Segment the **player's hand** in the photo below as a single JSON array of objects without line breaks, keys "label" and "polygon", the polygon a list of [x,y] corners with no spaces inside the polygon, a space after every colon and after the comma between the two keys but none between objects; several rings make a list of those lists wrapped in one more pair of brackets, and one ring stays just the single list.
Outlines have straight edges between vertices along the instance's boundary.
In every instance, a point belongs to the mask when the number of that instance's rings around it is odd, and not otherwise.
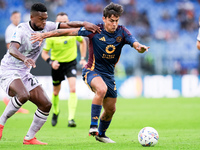
[{"label": "player's hand", "polygon": [[39,45],[40,47],[42,43],[44,38],[43,39],[42,33],[32,33],[31,36],[30,40],[33,41],[32,44],[38,41],[39,41]]},{"label": "player's hand", "polygon": [[31,68],[31,65],[34,69],[36,67],[35,62],[33,59],[27,58],[24,60],[24,64],[29,68]]},{"label": "player's hand", "polygon": [[149,51],[147,50],[151,47],[139,44],[139,46],[135,49],[140,53],[144,53],[145,51]]},{"label": "player's hand", "polygon": [[56,60],[54,61],[53,61],[51,65],[54,70],[57,70],[60,66],[59,62]]},{"label": "player's hand", "polygon": [[86,20],[83,24],[85,29],[89,31],[92,31],[94,34],[96,32],[101,33],[101,31],[100,27],[96,25],[89,22],[86,22]]},{"label": "player's hand", "polygon": [[82,68],[87,64],[87,61],[84,59],[80,60],[79,64],[83,67]]}]

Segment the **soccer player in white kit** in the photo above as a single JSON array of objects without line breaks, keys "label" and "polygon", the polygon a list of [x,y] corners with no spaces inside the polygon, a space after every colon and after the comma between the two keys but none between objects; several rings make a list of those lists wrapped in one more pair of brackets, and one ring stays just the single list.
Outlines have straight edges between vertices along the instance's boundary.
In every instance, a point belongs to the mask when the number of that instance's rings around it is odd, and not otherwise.
[{"label": "soccer player in white kit", "polygon": [[0,139],[2,138],[2,134],[4,126],[8,118],[10,118],[14,113],[18,111],[21,106],[29,100],[37,106],[37,109],[34,115],[33,121],[28,131],[26,136],[24,137],[23,144],[28,145],[47,145],[47,143],[43,143],[36,139],[35,135],[40,129],[46,121],[50,111],[52,105],[50,101],[45,92],[38,81],[35,76],[30,73],[31,67],[36,68],[35,62],[40,54],[44,43],[44,40],[40,46],[38,41],[32,45],[32,41],[30,41],[31,33],[41,33],[46,32],[60,28],[64,28],[79,27],[84,26],[88,30],[95,32],[100,32],[100,28],[95,25],[88,22],[78,22],[60,23],[56,23],[47,21],[48,16],[47,12],[47,8],[41,3],[36,3],[31,6],[30,21],[28,22],[19,24],[14,33],[12,37],[11,43],[9,49],[3,58],[1,62],[0,71],[0,82],[1,86],[6,93],[12,98],[8,104],[0,118]]}]

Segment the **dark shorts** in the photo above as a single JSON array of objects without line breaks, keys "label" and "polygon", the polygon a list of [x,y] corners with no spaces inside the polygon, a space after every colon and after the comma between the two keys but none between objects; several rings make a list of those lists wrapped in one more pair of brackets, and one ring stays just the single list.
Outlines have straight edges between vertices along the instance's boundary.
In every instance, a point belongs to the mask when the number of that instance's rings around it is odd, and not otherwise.
[{"label": "dark shorts", "polygon": [[67,63],[60,63],[60,66],[58,70],[54,70],[52,67],[52,74],[53,84],[54,86],[59,85],[60,85],[60,84],[64,79],[65,81],[65,75],[67,78],[72,77],[76,77],[77,71],[76,67],[77,63],[76,59],[72,61]]},{"label": "dark shorts", "polygon": [[90,69],[83,68],[82,72],[82,76],[84,81],[89,87],[92,91],[91,83],[92,79],[96,77],[101,77],[107,86],[108,88],[107,92],[105,96],[105,98],[107,97],[116,98],[117,96],[117,90],[114,77],[112,76],[106,76],[98,73],[94,71],[88,70]]}]

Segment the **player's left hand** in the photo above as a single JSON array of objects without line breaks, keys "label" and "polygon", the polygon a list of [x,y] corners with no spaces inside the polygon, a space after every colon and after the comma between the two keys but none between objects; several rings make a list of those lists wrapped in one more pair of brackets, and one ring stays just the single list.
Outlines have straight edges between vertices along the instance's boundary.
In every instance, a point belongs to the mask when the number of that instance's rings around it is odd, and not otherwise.
[{"label": "player's left hand", "polygon": [[38,41],[39,41],[39,45],[40,47],[42,43],[44,38],[43,39],[42,33],[32,33],[31,36],[30,40],[33,41],[32,44]]},{"label": "player's left hand", "polygon": [[151,47],[143,45],[140,44],[136,49],[139,53],[144,53],[145,51],[149,51],[147,50]]},{"label": "player's left hand", "polygon": [[25,58],[24,60],[24,64],[29,68],[33,67],[34,69],[36,67],[35,62],[33,59],[29,58]]},{"label": "player's left hand", "polygon": [[100,27],[96,25],[89,22],[86,22],[86,20],[83,24],[85,29],[93,32],[94,34],[96,32],[101,33],[101,31]]},{"label": "player's left hand", "polygon": [[80,60],[79,64],[83,67],[82,68],[87,64],[87,61],[84,59]]}]

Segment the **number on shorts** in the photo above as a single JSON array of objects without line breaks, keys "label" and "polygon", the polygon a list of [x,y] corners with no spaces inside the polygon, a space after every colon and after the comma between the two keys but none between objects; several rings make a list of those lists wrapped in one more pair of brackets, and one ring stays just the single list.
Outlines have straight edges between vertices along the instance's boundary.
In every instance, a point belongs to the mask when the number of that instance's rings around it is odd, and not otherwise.
[{"label": "number on shorts", "polygon": [[33,78],[29,78],[28,81],[31,81],[31,86],[33,86],[37,84],[38,82],[38,81],[34,76]]}]

